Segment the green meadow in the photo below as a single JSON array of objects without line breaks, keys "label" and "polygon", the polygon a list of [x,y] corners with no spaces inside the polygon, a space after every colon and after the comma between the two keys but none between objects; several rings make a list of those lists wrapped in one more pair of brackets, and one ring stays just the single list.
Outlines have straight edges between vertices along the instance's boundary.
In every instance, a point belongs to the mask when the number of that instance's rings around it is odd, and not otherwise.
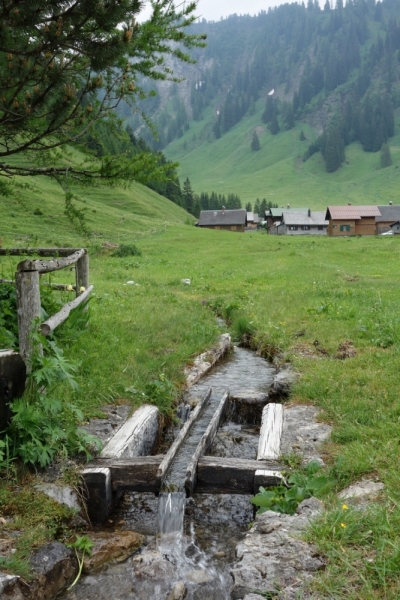
[{"label": "green meadow", "polygon": [[[169,159],[179,161],[181,179],[189,178],[195,192],[237,193],[241,199],[243,207],[248,202],[254,203],[257,198],[265,198],[279,206],[308,207],[314,210],[322,210],[331,204],[387,204],[390,200],[397,204],[400,179],[400,135],[396,136],[389,141],[393,165],[384,169],[380,169],[380,153],[365,153],[358,142],[346,147],[346,161],[336,173],[327,173],[320,152],[304,163],[302,158],[311,141],[316,140],[317,132],[306,123],[297,123],[295,128],[272,136],[261,118],[265,102],[260,100],[256,105],[255,115],[248,116],[217,140],[211,132],[214,116],[210,110],[204,112],[204,120],[197,122],[191,121],[190,128],[183,137],[167,146],[164,152]],[[260,151],[252,152],[250,146],[254,129],[260,140]],[[307,140],[300,141],[301,129]]]},{"label": "green meadow", "polygon": [[[242,234],[193,228],[191,217],[180,208],[143,187],[81,190],[80,197],[94,235],[88,242],[75,231],[63,213],[63,196],[53,184],[39,180],[16,183],[12,197],[0,198],[2,247],[29,246],[88,246],[90,255],[90,278],[94,286],[88,330],[65,346],[66,357],[79,361],[78,392],[62,386],[59,393],[71,398],[87,418],[102,414],[103,405],[128,401],[137,406],[145,399],[156,402],[168,419],[184,388],[184,369],[197,354],[213,345],[221,332],[229,330],[238,341],[244,330],[253,331],[253,348],[281,363],[290,361],[301,376],[290,401],[314,404],[320,408],[320,418],[333,426],[332,439],[324,450],[332,491],[323,499],[328,512],[307,534],[328,559],[327,569],[313,582],[316,596],[352,599],[394,599],[400,596],[400,493],[398,482],[400,404],[398,400],[400,331],[398,300],[400,293],[399,266],[400,239],[396,237],[360,237],[336,239],[325,237],[275,237],[259,232]],[[9,493],[16,481],[11,477],[10,486],[1,488],[0,501],[28,537],[21,536],[17,557],[25,558],[32,545],[66,534],[57,524],[64,515],[26,523]],[[343,511],[336,495],[343,487],[365,476],[377,478],[385,483],[385,491],[367,509]],[[111,244],[134,244],[142,255],[114,257]],[[11,278],[18,258],[0,256],[0,278]],[[343,360],[335,356],[340,345],[351,340],[357,355]],[[59,271],[51,280],[73,283],[73,271]],[[323,181],[324,174],[314,175],[308,162],[301,166],[308,178]],[[221,329],[215,315],[224,316],[229,324]],[[32,480],[26,473],[20,476],[29,491]],[[63,301],[70,299],[68,292],[53,292]],[[349,186],[342,172],[336,185]],[[14,562],[13,568],[24,572],[21,564]],[[32,214],[39,207],[43,215]],[[181,280],[190,279],[190,286]]]}]

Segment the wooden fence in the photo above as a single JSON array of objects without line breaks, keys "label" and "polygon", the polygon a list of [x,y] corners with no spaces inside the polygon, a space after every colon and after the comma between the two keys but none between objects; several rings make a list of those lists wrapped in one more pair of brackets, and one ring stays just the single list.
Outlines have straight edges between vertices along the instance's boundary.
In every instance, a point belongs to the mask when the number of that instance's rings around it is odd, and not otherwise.
[{"label": "wooden fence", "polygon": [[[61,310],[40,325],[41,331],[44,336],[51,334],[55,329],[67,319],[71,311],[78,306],[88,298],[93,288],[89,283],[89,256],[87,250],[83,248],[79,249],[69,248],[60,249],[42,248],[27,248],[25,249],[0,249],[0,256],[26,256],[35,255],[41,258],[26,259],[18,263],[15,278],[17,297],[19,344],[19,351],[24,360],[28,358],[31,352],[30,334],[33,320],[41,316],[41,307],[39,277],[44,274],[75,265],[76,279],[76,285],[72,286],[76,293],[76,299],[65,304]],[[67,284],[51,284],[54,288],[64,290],[71,289]],[[49,260],[43,260],[42,257],[53,257]],[[12,281],[0,280],[0,282],[15,283]]]}]

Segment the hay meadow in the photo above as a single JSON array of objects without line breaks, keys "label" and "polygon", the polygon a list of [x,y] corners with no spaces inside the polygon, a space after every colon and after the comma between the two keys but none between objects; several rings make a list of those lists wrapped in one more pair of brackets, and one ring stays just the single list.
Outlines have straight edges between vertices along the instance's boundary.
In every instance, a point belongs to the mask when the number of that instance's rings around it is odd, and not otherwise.
[{"label": "hay meadow", "polygon": [[[244,330],[251,331],[254,348],[281,363],[288,361],[302,374],[289,401],[299,403],[312,403],[320,408],[320,418],[333,426],[332,440],[324,449],[331,490],[323,499],[328,510],[307,534],[327,558],[327,569],[312,583],[317,597],[356,599],[394,599],[400,596],[400,490],[398,484],[400,444],[399,365],[400,356],[399,275],[400,238],[394,237],[359,237],[336,239],[325,237],[275,237],[259,232],[242,234],[197,229],[183,210],[140,186],[85,195],[93,230],[98,233],[89,240],[80,237],[62,214],[62,202],[45,183],[32,182],[35,189],[21,187],[12,202],[3,198],[0,236],[3,246],[88,246],[90,254],[91,280],[95,288],[90,304],[89,329],[66,345],[66,355],[79,361],[79,392],[60,387],[60,393],[69,394],[87,418],[102,414],[103,405],[127,401],[137,406],[149,393],[149,383],[155,391],[151,400],[158,403],[167,420],[184,387],[183,369],[200,352],[209,348],[226,329],[239,339]],[[377,499],[362,511],[344,507],[336,495],[343,487],[366,476],[384,481],[385,489]],[[60,536],[59,520],[64,518],[58,515],[48,521],[38,519],[22,544],[18,555],[23,561],[34,539],[38,541]],[[0,499],[24,529],[23,518],[9,496],[15,484],[15,472],[3,486]],[[142,254],[122,257],[113,256],[113,243],[133,244]],[[17,259],[8,256],[0,258],[0,278],[11,278]],[[344,359],[336,357],[340,345],[350,341],[355,346],[356,356]],[[73,272],[59,272],[52,280],[73,283]],[[17,475],[30,489],[31,475]],[[33,217],[33,210],[39,202],[44,214]],[[226,328],[217,324],[217,315],[227,320]],[[57,292],[65,302],[69,292]],[[15,212],[19,205],[21,214],[16,222]],[[13,568],[23,570],[19,563]]]}]

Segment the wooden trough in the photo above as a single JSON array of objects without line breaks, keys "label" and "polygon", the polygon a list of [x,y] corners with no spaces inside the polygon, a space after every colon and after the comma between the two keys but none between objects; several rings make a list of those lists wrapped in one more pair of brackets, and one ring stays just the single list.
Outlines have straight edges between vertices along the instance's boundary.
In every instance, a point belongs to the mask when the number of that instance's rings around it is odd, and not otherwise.
[{"label": "wooden trough", "polygon": [[[125,491],[160,493],[165,476],[179,449],[189,434],[193,424],[200,415],[209,401],[212,392],[210,388],[183,427],[166,455],[136,455],[145,452],[149,446],[145,443],[140,450],[135,444],[145,431],[149,431],[148,422],[154,411],[154,407],[141,407],[106,447],[100,457],[92,461],[83,474],[88,496],[88,512],[92,521],[101,522],[106,518],[116,500]],[[258,492],[260,486],[267,487],[277,485],[282,481],[282,467],[278,462],[280,441],[283,419],[282,405],[270,405],[263,413],[258,456],[258,460],[248,460],[233,458],[223,458],[206,455],[214,440],[225,413],[229,400],[229,393],[225,392],[221,400],[188,464],[185,480],[185,488],[188,496],[194,493],[227,494],[253,494]],[[114,457],[110,449],[114,448]],[[131,443],[130,449],[125,445]]]}]

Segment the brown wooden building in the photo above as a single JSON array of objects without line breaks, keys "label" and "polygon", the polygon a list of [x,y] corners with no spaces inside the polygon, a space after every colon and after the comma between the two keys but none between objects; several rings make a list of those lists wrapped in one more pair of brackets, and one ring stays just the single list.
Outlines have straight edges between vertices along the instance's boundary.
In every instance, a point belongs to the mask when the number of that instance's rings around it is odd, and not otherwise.
[{"label": "brown wooden building", "polygon": [[328,230],[328,235],[333,236],[371,235],[376,235],[376,225],[375,218],[381,216],[378,206],[358,206],[349,205],[345,206],[328,206],[325,218],[329,221]]},{"label": "brown wooden building", "polygon": [[201,211],[199,220],[197,226],[207,228],[243,232],[244,232],[247,224],[247,213],[245,209],[227,210],[223,208],[222,210],[215,210]]}]

